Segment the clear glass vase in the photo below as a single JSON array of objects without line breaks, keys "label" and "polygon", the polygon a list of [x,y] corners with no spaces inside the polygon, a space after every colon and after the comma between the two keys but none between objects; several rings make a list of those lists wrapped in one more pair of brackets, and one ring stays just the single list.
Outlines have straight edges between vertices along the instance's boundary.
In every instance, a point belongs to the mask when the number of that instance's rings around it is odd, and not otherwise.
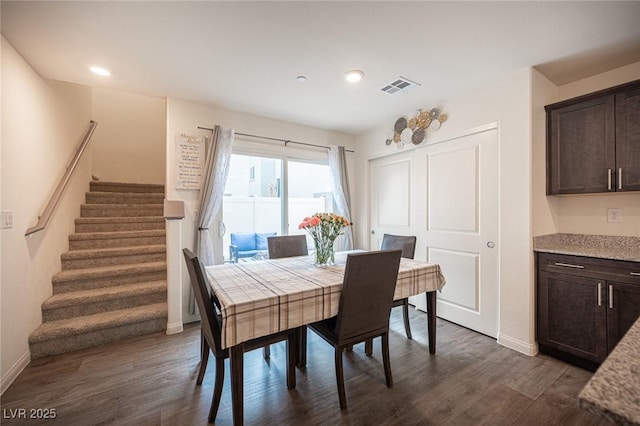
[{"label": "clear glass vase", "polygon": [[335,265],[334,239],[324,238],[313,241],[315,242],[315,265],[319,267],[323,267],[331,265]]}]

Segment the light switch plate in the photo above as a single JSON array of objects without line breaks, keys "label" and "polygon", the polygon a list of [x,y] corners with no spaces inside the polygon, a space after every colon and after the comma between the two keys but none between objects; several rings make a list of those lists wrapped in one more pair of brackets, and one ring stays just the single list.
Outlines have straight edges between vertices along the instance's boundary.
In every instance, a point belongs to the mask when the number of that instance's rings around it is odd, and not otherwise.
[{"label": "light switch plate", "polygon": [[614,223],[620,223],[623,221],[622,218],[622,209],[616,208],[609,208],[607,211],[607,222]]},{"label": "light switch plate", "polygon": [[9,229],[13,228],[13,211],[2,211],[2,219],[1,226],[2,224],[2,229]]}]

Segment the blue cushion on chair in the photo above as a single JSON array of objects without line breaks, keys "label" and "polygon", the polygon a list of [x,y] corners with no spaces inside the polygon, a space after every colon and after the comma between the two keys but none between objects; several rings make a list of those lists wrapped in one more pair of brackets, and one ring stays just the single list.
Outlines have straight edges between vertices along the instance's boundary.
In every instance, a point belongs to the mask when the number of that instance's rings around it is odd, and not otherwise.
[{"label": "blue cushion on chair", "polygon": [[267,238],[272,236],[276,236],[276,232],[273,232],[269,233],[256,233],[255,235],[255,239],[256,249],[259,250],[268,250],[268,245]]},{"label": "blue cushion on chair", "polygon": [[231,233],[231,244],[237,246],[239,251],[256,250],[256,239],[254,233]]}]

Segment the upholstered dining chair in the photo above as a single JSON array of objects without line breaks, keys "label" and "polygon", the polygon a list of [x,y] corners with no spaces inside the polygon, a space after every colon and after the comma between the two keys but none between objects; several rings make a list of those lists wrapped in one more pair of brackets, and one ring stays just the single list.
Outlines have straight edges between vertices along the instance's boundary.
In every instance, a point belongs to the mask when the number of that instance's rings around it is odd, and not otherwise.
[{"label": "upholstered dining chair", "polygon": [[269,257],[271,259],[283,258],[297,256],[304,256],[308,255],[307,240],[305,235],[289,235],[285,236],[276,236],[268,237],[267,241]]},{"label": "upholstered dining chair", "polygon": [[[221,398],[224,380],[224,360],[229,357],[229,350],[221,347],[221,332],[222,320],[219,314],[220,304],[215,292],[210,292],[203,265],[191,250],[184,248],[183,252],[201,319],[201,323],[203,339],[200,368],[197,378],[196,384],[201,386],[206,370],[210,349],[216,359],[216,368],[214,390],[208,420],[212,424],[216,417]],[[296,352],[298,348],[295,329],[291,329],[251,340],[244,343],[245,352],[264,347],[270,344],[285,340],[287,344],[287,387],[291,389],[296,387],[295,368]]]},{"label": "upholstered dining chair", "polygon": [[[389,388],[393,386],[389,352],[389,317],[392,306],[401,254],[401,250],[386,250],[352,254],[348,254],[337,316],[308,325],[312,330],[335,348],[335,367],[340,407],[344,411],[347,407],[342,359],[342,352],[355,344],[381,336],[383,361],[386,383]],[[377,291],[371,291],[372,284]]]},{"label": "upholstered dining chair", "polygon": [[[396,249],[400,249],[402,252],[402,257],[406,258],[413,259],[415,254],[416,236],[403,236],[388,234],[384,234],[381,246],[381,250]],[[403,318],[406,335],[408,339],[412,339],[409,318],[409,305],[408,298],[393,301],[393,307],[403,306]],[[370,356],[373,350],[372,342],[370,339],[365,342],[365,353]]]},{"label": "upholstered dining chair", "polygon": [[[413,259],[415,254],[416,240],[417,240],[416,236],[403,236],[387,234],[384,234],[382,239],[381,250],[398,249],[402,250],[402,257],[410,259]],[[408,339],[412,339],[409,318],[409,307],[408,298],[398,300],[394,301],[393,307],[402,306],[403,308],[403,316],[406,335]]]},{"label": "upholstered dining chair", "polygon": [[[272,236],[267,238],[268,251],[270,259],[274,259],[308,255],[307,240],[305,235],[288,235],[286,236]],[[297,330],[298,334],[298,341],[301,346],[306,347],[306,327],[302,326]],[[264,346],[264,359],[270,358],[270,346]],[[306,363],[306,359],[302,359],[298,359],[298,365],[303,367]],[[306,353],[304,350],[299,350],[299,357],[304,358]]]}]

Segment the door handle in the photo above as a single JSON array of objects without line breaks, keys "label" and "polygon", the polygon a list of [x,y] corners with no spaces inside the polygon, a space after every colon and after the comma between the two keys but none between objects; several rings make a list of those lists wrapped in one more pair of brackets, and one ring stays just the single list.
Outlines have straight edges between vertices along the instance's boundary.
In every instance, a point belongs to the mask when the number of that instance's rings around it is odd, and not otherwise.
[{"label": "door handle", "polygon": [[613,287],[614,286],[610,285],[608,287],[608,292],[609,308],[612,309],[614,308],[613,293]]},{"label": "door handle", "polygon": [[573,268],[578,269],[584,269],[584,266],[580,265],[571,264],[559,262],[555,262],[555,264],[556,266]]},{"label": "door handle", "polygon": [[619,168],[618,179],[618,189],[622,190],[622,168]]}]

